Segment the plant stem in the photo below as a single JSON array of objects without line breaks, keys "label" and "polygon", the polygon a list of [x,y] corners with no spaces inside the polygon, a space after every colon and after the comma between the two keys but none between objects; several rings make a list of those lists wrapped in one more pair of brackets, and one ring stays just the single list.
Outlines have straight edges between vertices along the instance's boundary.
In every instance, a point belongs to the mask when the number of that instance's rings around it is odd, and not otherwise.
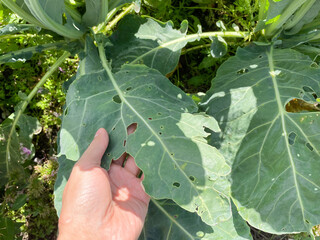
[{"label": "plant stem", "polygon": [[297,10],[300,7],[307,1],[305,0],[294,0],[289,4],[291,5],[287,6],[283,12],[278,20],[270,25],[266,28],[266,36],[271,37],[275,34],[277,30],[281,28],[286,22]]},{"label": "plant stem", "polygon": [[13,35],[7,35],[0,37],[1,41],[3,39],[9,39],[22,37],[27,38],[35,37],[38,35],[36,34],[15,34]]},{"label": "plant stem", "polygon": [[137,58],[133,61],[130,63],[133,64],[138,62],[142,59],[149,54],[159,50],[159,49],[164,48],[171,46],[180,42],[190,42],[203,38],[208,38],[212,36],[217,36],[235,38],[245,38],[249,36],[251,34],[248,32],[229,32],[225,31],[227,32],[209,32],[193,34],[187,35],[177,39],[164,43],[153,49],[143,54]]},{"label": "plant stem", "polygon": [[211,43],[207,44],[204,44],[200,45],[190,48],[182,50],[181,55],[183,55],[191,51],[207,47],[210,47],[211,45]]},{"label": "plant stem", "polygon": [[111,30],[118,22],[134,8],[135,4],[136,3],[133,3],[125,9],[110,22],[109,23],[106,27],[104,31],[105,32],[107,32]]},{"label": "plant stem", "polygon": [[288,22],[284,25],[284,29],[286,30],[292,28],[301,21],[302,18],[306,16],[304,15],[312,8],[314,4],[317,0],[308,0],[310,1],[306,1],[295,13],[292,19],[289,20],[292,20]]},{"label": "plant stem", "polygon": [[9,163],[11,159],[10,152],[10,147],[12,136],[15,130],[16,124],[17,126],[18,121],[22,114],[25,110],[29,103],[36,94],[39,89],[54,72],[65,60],[66,58],[70,56],[70,52],[64,52],[62,56],[56,61],[50,69],[42,78],[33,89],[29,94],[28,96],[23,102],[21,106],[17,112],[14,118],[8,137],[8,139],[6,147],[6,165],[7,175],[10,171],[9,167]]},{"label": "plant stem", "polygon": [[42,28],[45,28],[45,26],[35,18],[31,15],[22,9],[21,7],[11,0],[1,0],[4,5],[5,5],[11,10],[22,18],[28,22],[32,23]]}]

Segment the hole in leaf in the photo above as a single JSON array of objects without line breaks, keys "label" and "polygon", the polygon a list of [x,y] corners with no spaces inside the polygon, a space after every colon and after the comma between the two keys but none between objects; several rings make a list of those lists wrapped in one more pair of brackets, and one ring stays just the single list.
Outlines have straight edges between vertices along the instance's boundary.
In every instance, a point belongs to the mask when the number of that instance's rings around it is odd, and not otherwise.
[{"label": "hole in leaf", "polygon": [[307,86],[303,86],[303,90],[306,92],[315,92],[311,87]]},{"label": "hole in leaf", "polygon": [[68,114],[68,108],[66,108],[65,111],[64,115],[65,114],[66,117]]},{"label": "hole in leaf", "polygon": [[119,96],[120,95],[116,95],[113,97],[113,101],[116,103],[120,103],[119,104],[122,102]]},{"label": "hole in leaf", "polygon": [[135,132],[137,128],[137,123],[133,123],[127,127],[127,134],[129,135]]},{"label": "hole in leaf", "polygon": [[304,221],[308,224],[311,223],[307,220]]},{"label": "hole in leaf", "polygon": [[124,148],[126,145],[126,140],[124,140]]},{"label": "hole in leaf", "polygon": [[291,132],[288,137],[289,144],[292,145],[294,144],[296,137],[297,136],[296,133],[292,132]]},{"label": "hole in leaf", "polygon": [[148,117],[148,120],[152,120],[151,116],[149,119]]},{"label": "hole in leaf", "polygon": [[19,126],[15,126],[15,129],[18,134],[20,133],[20,127]]},{"label": "hole in leaf", "polygon": [[172,217],[177,218],[178,218],[178,215],[175,215]]},{"label": "hole in leaf", "polygon": [[109,153],[107,153],[107,156],[111,156],[111,154]]},{"label": "hole in leaf", "polygon": [[294,98],[288,102],[285,107],[286,111],[289,112],[296,113],[300,112],[305,111],[309,112],[320,111],[320,109],[318,105],[318,103],[312,104],[313,103],[309,103],[301,99],[295,98]]},{"label": "hole in leaf", "polygon": [[132,90],[132,87],[129,87],[125,90],[128,91]]},{"label": "hole in leaf", "polygon": [[261,55],[259,55],[258,58],[260,58],[260,59],[264,57]]},{"label": "hole in leaf", "polygon": [[150,86],[147,88],[150,90],[152,90],[152,87]]},{"label": "hole in leaf", "polygon": [[194,176],[190,176],[189,178],[191,181],[195,181],[195,177]]},{"label": "hole in leaf", "polygon": [[308,93],[311,93],[314,98],[317,99],[318,98],[316,93],[311,87],[307,86],[303,86],[303,90]]},{"label": "hole in leaf", "polygon": [[174,181],[173,186],[179,188],[180,187],[180,183],[176,182],[175,183]]},{"label": "hole in leaf", "polygon": [[174,153],[169,154],[172,156],[174,156]]},{"label": "hole in leaf", "polygon": [[314,62],[309,66],[312,68],[318,68],[319,67],[317,63],[315,62]]},{"label": "hole in leaf", "polygon": [[306,142],[306,147],[311,151],[315,150],[314,149],[309,142],[307,144]]},{"label": "hole in leaf", "polygon": [[162,135],[162,132],[159,132],[159,135]]},{"label": "hole in leaf", "polygon": [[164,129],[164,125],[163,127],[161,124],[160,129]]},{"label": "hole in leaf", "polygon": [[158,112],[157,115],[160,116],[163,114],[160,112]]},{"label": "hole in leaf", "polygon": [[113,128],[112,131],[113,131],[117,128]]},{"label": "hole in leaf", "polygon": [[244,69],[239,69],[241,70],[237,71],[237,74],[242,74],[250,72],[248,71],[250,70],[246,68],[242,68]]}]

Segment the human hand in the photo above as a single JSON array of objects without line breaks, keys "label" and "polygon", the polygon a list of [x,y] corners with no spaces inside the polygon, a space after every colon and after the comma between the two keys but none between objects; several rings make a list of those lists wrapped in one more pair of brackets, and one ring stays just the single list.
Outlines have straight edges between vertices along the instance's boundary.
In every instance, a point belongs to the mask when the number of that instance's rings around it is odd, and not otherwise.
[{"label": "human hand", "polygon": [[[62,202],[62,207],[59,222],[59,235],[58,240],[87,239],[92,239],[96,240],[103,239],[122,240],[137,239],[141,233],[147,211],[150,198],[145,192],[142,185],[142,178],[136,178],[140,171],[135,163],[133,157],[129,156],[124,167],[122,167],[125,156],[123,155],[120,159],[113,161],[108,172],[104,169],[100,167],[101,159],[108,145],[109,139],[107,132],[103,129],[99,129],[91,144],[73,168],[69,179],[64,190]],[[133,132],[132,127],[127,132]]]}]

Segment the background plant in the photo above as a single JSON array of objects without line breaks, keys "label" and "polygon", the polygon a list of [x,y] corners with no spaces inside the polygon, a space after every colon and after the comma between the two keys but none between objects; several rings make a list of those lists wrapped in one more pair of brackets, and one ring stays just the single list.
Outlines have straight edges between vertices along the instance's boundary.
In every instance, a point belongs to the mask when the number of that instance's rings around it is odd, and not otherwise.
[{"label": "background plant", "polygon": [[[142,238],[149,238],[156,230],[159,236],[170,234],[170,238],[237,239],[251,239],[249,229],[242,217],[256,228],[276,234],[304,231],[312,232],[311,227],[318,223],[316,200],[318,181],[315,176],[318,155],[316,132],[319,126],[317,115],[318,107],[316,103],[319,86],[317,64],[304,55],[315,56],[317,52],[317,31],[309,31],[315,29],[319,7],[315,1],[238,1],[234,3],[203,1],[189,5],[184,1],[179,5],[169,1],[162,1],[161,10],[155,11],[161,1],[145,1],[140,14],[149,14],[165,22],[172,17],[177,26],[189,11],[194,14],[186,16],[190,22],[187,36],[187,22],[183,21],[179,31],[174,29],[171,22],[165,23],[134,15],[124,16],[134,9],[138,11],[140,7],[139,3],[123,5],[125,1],[110,2],[107,12],[108,1],[97,2],[86,9],[92,1],[59,2],[61,8],[51,13],[47,6],[35,1],[2,1],[34,25],[12,25],[2,29],[6,37],[21,31],[39,31],[35,24],[49,30],[41,30],[37,35],[49,37],[40,48],[33,47],[0,56],[1,62],[24,61],[41,50],[50,49],[67,49],[81,58],[76,76],[67,81],[64,87],[68,92],[63,117],[59,152],[60,170],[56,185],[56,207],[59,213],[62,191],[71,167],[86,147],[97,127],[104,127],[109,131],[113,142],[106,152],[103,165],[107,168],[111,159],[115,159],[125,151],[133,155],[146,176],[144,184],[148,193],[153,197]],[[22,101],[15,110],[15,114],[2,123],[2,151],[6,173],[2,179],[3,183],[21,178],[27,172],[22,168],[27,149],[30,162],[34,152],[30,137],[37,133],[38,125],[37,121],[22,114],[31,100],[47,81],[46,89],[53,91],[54,83],[47,80],[57,69],[63,74],[65,67],[58,67],[69,54],[64,53],[30,93],[25,94],[20,92],[18,96]],[[171,77],[171,81],[188,93],[206,92],[212,77],[217,75],[203,101],[199,95],[188,96],[169,82],[164,76]],[[160,166],[157,159],[151,159],[152,164],[145,162],[145,155],[151,156],[148,151],[156,152],[162,158]],[[130,137],[126,136],[126,127],[133,122],[138,123],[138,130]],[[256,46],[251,45],[235,52],[236,46],[244,46],[248,44],[236,38],[255,41]],[[267,152],[257,151],[249,148],[261,144],[268,144]],[[8,213],[2,222],[8,228],[14,225]],[[291,175],[281,179],[283,166],[292,171]],[[282,212],[284,216],[275,220],[269,217],[272,212]],[[273,155],[275,138],[283,151]],[[300,166],[299,156],[309,160],[310,165]],[[216,68],[232,54],[237,54],[223,64],[216,73]],[[270,170],[274,158],[281,166]],[[280,127],[279,135],[271,134],[273,127]],[[259,165],[247,164],[248,160],[258,159]],[[280,50],[292,46],[304,54],[300,54],[293,50]],[[188,159],[182,146],[192,150]],[[44,109],[50,99],[36,105]],[[268,132],[255,130],[270,125]],[[291,199],[281,199],[290,190]],[[200,104],[201,110],[208,114],[198,112],[197,106],[193,101]],[[203,12],[208,13],[204,22],[200,16]],[[283,208],[283,204],[290,206],[290,211]],[[276,201],[269,200],[276,196],[281,197]],[[217,118],[221,132],[215,120],[210,115]],[[156,223],[152,221],[160,218],[164,220]],[[270,188],[261,192],[261,186]],[[209,138],[208,129],[214,130]],[[97,116],[98,110],[106,114]],[[253,132],[256,138],[248,137]],[[43,118],[45,123],[51,119]],[[211,146],[206,144],[207,137]],[[19,203],[26,197],[20,197]]]}]

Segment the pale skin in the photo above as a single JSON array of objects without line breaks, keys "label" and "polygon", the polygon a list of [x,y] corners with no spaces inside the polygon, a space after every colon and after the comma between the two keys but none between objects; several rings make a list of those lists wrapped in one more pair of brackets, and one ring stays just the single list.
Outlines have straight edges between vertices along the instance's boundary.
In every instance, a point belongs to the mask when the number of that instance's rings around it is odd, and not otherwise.
[{"label": "pale skin", "polygon": [[[125,155],[111,164],[109,172],[100,167],[102,157],[109,143],[109,138],[106,130],[101,128],[97,132],[91,144],[76,164],[73,169],[64,191],[63,196],[61,213],[59,221],[59,235],[58,240],[88,239],[101,240],[99,239],[122,240],[132,240],[138,238],[142,230],[150,198],[145,192],[142,184],[143,176],[138,178],[140,170],[135,163],[133,157],[129,156],[124,165]],[[128,130],[129,134],[133,132],[136,126],[132,125]]]}]

